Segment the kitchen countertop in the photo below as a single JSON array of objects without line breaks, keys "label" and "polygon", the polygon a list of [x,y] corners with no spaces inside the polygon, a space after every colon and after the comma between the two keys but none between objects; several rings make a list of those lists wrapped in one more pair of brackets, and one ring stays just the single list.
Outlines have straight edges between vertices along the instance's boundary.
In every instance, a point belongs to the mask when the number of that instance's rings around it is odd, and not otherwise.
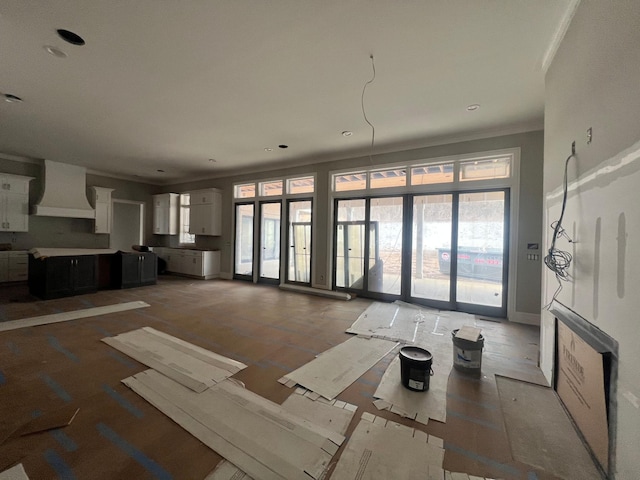
[{"label": "kitchen countertop", "polygon": [[113,254],[118,251],[114,249],[93,249],[71,248],[32,248],[29,253],[33,254],[35,258],[41,258],[61,256],[95,255],[104,254]]}]

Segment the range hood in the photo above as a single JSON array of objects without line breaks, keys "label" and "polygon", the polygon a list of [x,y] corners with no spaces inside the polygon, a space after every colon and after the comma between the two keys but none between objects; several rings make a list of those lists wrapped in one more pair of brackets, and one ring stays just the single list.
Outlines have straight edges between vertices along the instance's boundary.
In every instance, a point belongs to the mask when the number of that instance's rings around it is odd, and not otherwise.
[{"label": "range hood", "polygon": [[32,214],[38,216],[66,217],[71,218],[95,218],[95,211],[88,202],[86,194],[86,168],[52,161],[44,160],[44,190],[40,201],[33,207]]}]

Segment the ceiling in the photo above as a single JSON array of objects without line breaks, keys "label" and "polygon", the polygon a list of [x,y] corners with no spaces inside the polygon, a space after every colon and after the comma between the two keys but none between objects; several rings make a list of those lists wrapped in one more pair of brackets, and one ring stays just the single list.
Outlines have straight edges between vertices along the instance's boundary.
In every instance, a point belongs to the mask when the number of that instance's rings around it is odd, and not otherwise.
[{"label": "ceiling", "polygon": [[[544,101],[544,67],[577,0],[217,0],[108,2],[95,0],[38,1],[2,0],[0,7],[0,93],[21,96],[23,103],[0,102],[0,152],[7,155],[63,162],[156,183],[225,175],[283,165],[325,161],[416,147],[470,136],[542,128]],[[68,29],[85,38],[85,46],[69,45],[57,33],[56,29]],[[376,77],[365,89],[364,105],[367,118],[375,127],[375,142],[371,151],[372,129],[365,121],[361,103],[364,85],[373,78],[372,54]],[[45,46],[56,47],[68,56],[62,59],[47,52]],[[477,111],[466,111],[469,104],[481,104]]]}]

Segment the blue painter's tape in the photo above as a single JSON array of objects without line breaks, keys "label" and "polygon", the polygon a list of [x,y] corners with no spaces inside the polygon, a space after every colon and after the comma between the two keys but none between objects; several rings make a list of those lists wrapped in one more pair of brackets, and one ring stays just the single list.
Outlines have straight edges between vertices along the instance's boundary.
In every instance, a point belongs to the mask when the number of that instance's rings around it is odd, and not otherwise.
[{"label": "blue painter's tape", "polygon": [[529,471],[527,477],[528,480],[538,480],[538,477],[536,473],[532,471]]},{"label": "blue painter's tape", "polygon": [[62,386],[61,386],[54,380],[48,375],[42,372],[39,376],[56,394],[59,397],[66,402],[71,402],[71,397]]},{"label": "blue painter's tape", "polygon": [[38,418],[43,415],[43,412],[40,410],[36,409],[31,412],[31,417],[34,419]]},{"label": "blue painter's tape", "polygon": [[449,450],[467,457],[501,471],[509,474],[520,479],[521,474],[520,470],[510,465],[504,464],[497,461],[462,448],[445,441],[444,446],[445,450]]},{"label": "blue painter's tape", "polygon": [[0,386],[4,385],[6,382],[6,378],[2,371],[0,369]]},{"label": "blue painter's tape", "polygon": [[107,354],[120,363],[128,367],[129,368],[135,369],[139,368],[138,365],[137,365],[125,357],[112,350],[109,350]]},{"label": "blue painter's tape", "polygon": [[77,444],[64,432],[60,429],[55,429],[50,432],[54,439],[68,452],[75,452],[78,448]]},{"label": "blue painter's tape", "polygon": [[374,398],[372,394],[368,392],[364,391],[360,391],[360,394],[366,398],[372,399]]},{"label": "blue painter's tape", "polygon": [[5,343],[8,349],[15,355],[19,355],[20,353],[20,349],[15,343],[11,341],[8,341]]},{"label": "blue painter's tape", "polygon": [[161,480],[172,480],[174,477],[155,461],[147,456],[141,451],[121,437],[113,430],[104,423],[97,424],[97,428],[100,434],[122,450],[142,466],[150,473],[157,478]]},{"label": "blue painter's tape", "polygon": [[107,337],[113,336],[114,335],[102,327],[100,326],[93,326],[92,324],[91,328],[93,329],[102,335],[103,335]]},{"label": "blue painter's tape", "polygon": [[143,412],[141,411],[132,404],[124,397],[115,390],[109,386],[103,383],[102,387],[104,391],[122,407],[128,411],[137,418],[143,418],[144,416]]},{"label": "blue painter's tape", "polygon": [[380,382],[376,382],[365,379],[361,377],[356,380],[357,382],[365,385],[377,387],[378,386]]},{"label": "blue painter's tape", "polygon": [[80,301],[83,305],[89,308],[95,307],[94,303],[90,301],[85,298],[82,298]]},{"label": "blue painter's tape", "polygon": [[491,429],[499,431],[503,430],[501,427],[491,422],[469,416],[463,414],[458,412],[447,409],[447,415],[454,417],[459,418],[463,420],[478,424]]},{"label": "blue painter's tape", "polygon": [[66,463],[58,453],[53,450],[49,449],[44,452],[44,458],[54,470],[60,480],[75,480],[76,478],[72,470]]},{"label": "blue painter's tape", "polygon": [[76,363],[79,363],[79,360],[77,356],[62,346],[58,339],[54,335],[48,334],[48,341],[49,345],[59,352],[64,354],[68,358]]}]

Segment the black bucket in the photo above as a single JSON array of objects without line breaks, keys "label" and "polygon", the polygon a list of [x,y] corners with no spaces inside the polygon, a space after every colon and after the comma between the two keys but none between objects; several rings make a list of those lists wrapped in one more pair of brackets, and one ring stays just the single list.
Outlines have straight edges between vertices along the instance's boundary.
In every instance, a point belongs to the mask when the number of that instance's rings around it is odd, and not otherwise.
[{"label": "black bucket", "polygon": [[458,329],[452,330],[453,350],[453,365],[456,370],[476,376],[480,376],[482,359],[482,352],[484,343],[484,339],[481,334],[476,342],[456,337]]},{"label": "black bucket", "polygon": [[413,346],[402,347],[399,353],[401,369],[401,383],[407,388],[414,391],[426,391],[429,389],[430,377],[433,373],[432,368],[432,355],[428,350]]}]

